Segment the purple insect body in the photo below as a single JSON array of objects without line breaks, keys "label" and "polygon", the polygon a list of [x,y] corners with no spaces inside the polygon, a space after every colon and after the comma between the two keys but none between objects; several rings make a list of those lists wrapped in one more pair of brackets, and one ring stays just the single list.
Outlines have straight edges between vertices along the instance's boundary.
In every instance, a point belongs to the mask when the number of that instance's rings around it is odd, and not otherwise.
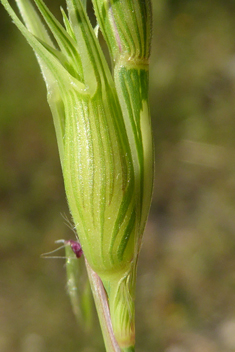
[{"label": "purple insect body", "polygon": [[63,248],[67,245],[69,245],[76,256],[76,258],[80,258],[82,256],[83,252],[81,245],[78,241],[70,240],[61,240],[63,239],[55,241],[55,243],[63,243],[63,245],[56,249],[52,251],[42,254],[41,256],[45,258],[65,258],[67,257],[59,256],[47,256],[56,252],[62,248]]},{"label": "purple insect body", "polygon": [[71,246],[71,248],[75,254],[77,258],[80,258],[82,256],[83,252],[81,245],[79,242],[73,240],[69,240],[64,242],[66,246],[66,244],[67,244]]}]

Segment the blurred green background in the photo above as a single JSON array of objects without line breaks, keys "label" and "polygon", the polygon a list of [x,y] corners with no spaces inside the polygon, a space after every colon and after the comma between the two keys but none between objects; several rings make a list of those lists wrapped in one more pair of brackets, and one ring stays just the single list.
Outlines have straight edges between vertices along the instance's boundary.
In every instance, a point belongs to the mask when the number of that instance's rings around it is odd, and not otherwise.
[{"label": "blurred green background", "polygon": [[[154,24],[150,81],[150,99],[156,152],[155,187],[151,212],[144,239],[139,265],[137,288],[136,312],[137,322],[137,352],[235,352],[235,20],[235,0],[153,0]],[[40,258],[40,254],[55,249],[54,240],[74,238],[74,234],[65,224],[61,214],[69,214],[65,197],[52,119],[46,100],[46,89],[32,51],[1,6],[0,11],[0,352],[88,352],[105,351],[97,321],[95,320],[92,336],[86,336],[76,324],[66,292],[66,280],[63,260],[47,260]],[[49,6],[60,19],[59,5],[64,5],[62,0],[46,0]]]}]

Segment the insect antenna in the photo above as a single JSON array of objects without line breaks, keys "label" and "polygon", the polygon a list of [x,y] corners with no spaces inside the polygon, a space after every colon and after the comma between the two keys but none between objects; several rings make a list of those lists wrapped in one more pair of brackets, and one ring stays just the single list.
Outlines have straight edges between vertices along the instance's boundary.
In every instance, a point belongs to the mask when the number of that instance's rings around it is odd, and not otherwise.
[{"label": "insect antenna", "polygon": [[52,254],[58,251],[66,246],[66,241],[64,240],[58,240],[54,242],[57,243],[63,243],[63,245],[49,252],[44,253],[39,256],[46,259],[52,259],[50,258],[56,259],[54,258],[58,259],[60,258],[61,259],[68,259],[68,257],[64,256],[50,256],[50,254]]},{"label": "insect antenna", "polygon": [[69,240],[67,241],[63,239],[59,239],[61,240],[56,240],[55,243],[63,243],[63,245],[49,252],[44,253],[39,256],[48,259],[54,258],[69,259],[77,259],[73,257],[59,256],[50,256],[50,254],[52,254],[69,245],[76,256],[78,258],[80,258],[82,256],[83,252],[81,246],[79,242],[73,240]]}]

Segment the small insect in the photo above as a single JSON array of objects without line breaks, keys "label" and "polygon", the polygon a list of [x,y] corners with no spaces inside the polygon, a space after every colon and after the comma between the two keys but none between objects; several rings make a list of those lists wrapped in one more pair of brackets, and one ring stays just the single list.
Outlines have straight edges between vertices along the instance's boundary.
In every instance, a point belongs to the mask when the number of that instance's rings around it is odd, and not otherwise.
[{"label": "small insect", "polygon": [[[82,256],[83,252],[81,245],[78,241],[70,240],[66,241],[65,240],[65,245],[70,245],[77,258],[80,258]],[[57,243],[59,243],[58,240]]]},{"label": "small insect", "polygon": [[72,240],[64,240],[63,239],[55,241],[55,243],[63,243],[63,245],[59,247],[52,251],[45,253],[42,254],[41,257],[48,258],[57,258],[68,259],[67,257],[63,256],[49,256],[49,255],[54,253],[68,245],[70,245],[70,246],[72,250],[78,259],[79,258],[82,256],[83,252],[81,245],[78,241]]},{"label": "small insect", "polygon": [[75,227],[71,221],[68,218],[66,214],[61,214],[63,218],[65,221],[66,226],[67,226],[73,231],[75,235],[77,240],[63,240],[63,239],[55,241],[55,243],[63,243],[63,245],[59,247],[52,251],[45,253],[42,254],[41,257],[48,258],[56,258],[69,259],[68,257],[64,256],[47,256],[54,253],[61,249],[66,247],[68,244],[78,259],[79,258],[82,256],[83,252],[81,245],[79,241],[77,233]]}]

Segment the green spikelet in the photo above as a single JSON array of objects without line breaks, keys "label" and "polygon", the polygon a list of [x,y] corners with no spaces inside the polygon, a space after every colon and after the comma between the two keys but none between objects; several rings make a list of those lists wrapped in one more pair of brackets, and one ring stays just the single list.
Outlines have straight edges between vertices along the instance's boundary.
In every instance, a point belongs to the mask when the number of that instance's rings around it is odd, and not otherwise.
[{"label": "green spikelet", "polygon": [[151,7],[149,0],[92,0],[98,22],[108,46],[113,64],[113,76],[111,73],[94,30],[91,25],[86,12],[84,0],[67,0],[68,16],[62,11],[65,28],[57,21],[41,0],[34,0],[59,49],[55,47],[34,7],[28,0],[16,0],[25,24],[20,21],[6,0],[0,0],[35,52],[46,82],[48,93],[48,101],[53,115],[68,203],[86,259],[92,269],[100,278],[106,290],[114,334],[120,348],[124,351],[134,351],[135,338],[134,307],[136,268],[142,237],[151,201],[153,177],[153,152],[148,100],[148,62],[150,50],[151,30]]}]

